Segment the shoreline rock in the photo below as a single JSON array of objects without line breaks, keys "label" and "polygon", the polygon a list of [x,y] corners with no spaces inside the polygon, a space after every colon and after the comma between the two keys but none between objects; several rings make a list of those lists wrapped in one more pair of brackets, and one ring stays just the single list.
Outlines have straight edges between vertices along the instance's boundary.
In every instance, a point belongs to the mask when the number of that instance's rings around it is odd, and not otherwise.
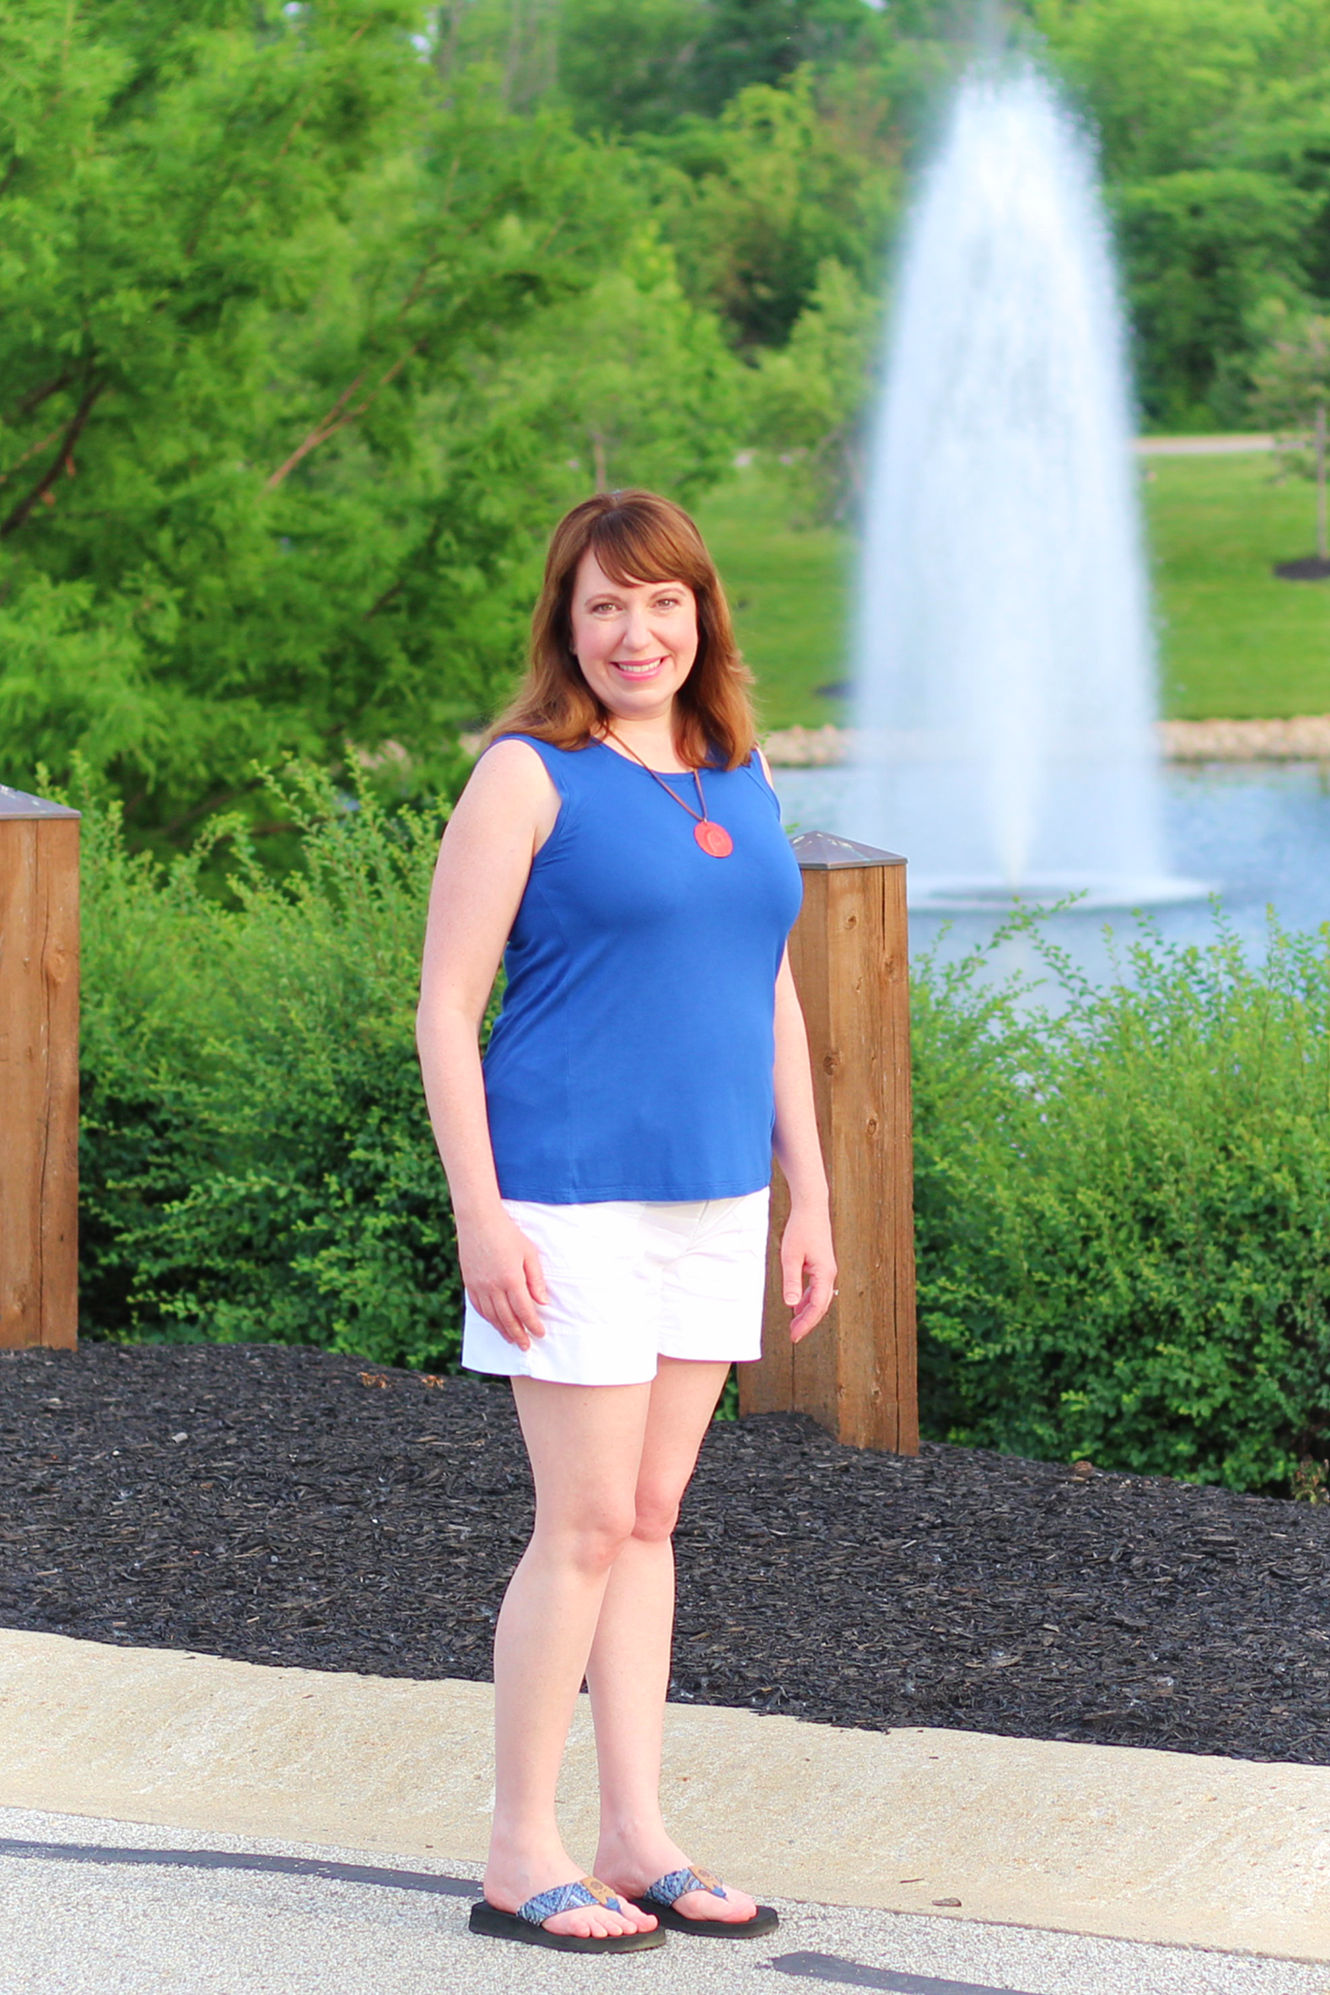
[{"label": "shoreline rock", "polygon": [[[1276,719],[1223,719],[1158,721],[1155,725],[1161,755],[1165,761],[1184,763],[1223,762],[1330,762],[1330,714]],[[814,768],[841,766],[851,759],[854,730],[829,723],[814,727],[798,725],[769,732],[761,743],[773,767]],[[462,733],[459,740],[466,753],[478,754],[482,736],[479,731]]]},{"label": "shoreline rock", "polygon": [[[1274,719],[1222,719],[1157,721],[1156,734],[1163,759],[1179,763],[1222,762],[1330,762],[1330,714]],[[853,730],[828,724],[814,728],[799,726],[776,730],[766,736],[762,744],[773,767],[834,767],[851,759]]]}]

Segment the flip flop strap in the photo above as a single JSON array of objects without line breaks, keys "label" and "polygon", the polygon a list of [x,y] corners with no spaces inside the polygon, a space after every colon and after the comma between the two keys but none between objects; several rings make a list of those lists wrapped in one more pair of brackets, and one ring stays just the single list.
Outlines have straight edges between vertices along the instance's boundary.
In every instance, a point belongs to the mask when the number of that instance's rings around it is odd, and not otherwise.
[{"label": "flip flop strap", "polygon": [[549,1889],[530,1898],[517,1908],[516,1916],[535,1925],[542,1925],[548,1919],[568,1910],[596,1904],[616,1912],[623,1911],[622,1903],[603,1882],[587,1875],[582,1879]]},{"label": "flip flop strap", "polygon": [[718,1879],[708,1872],[699,1872],[689,1866],[667,1874],[648,1886],[644,1895],[665,1906],[672,1906],[679,1897],[695,1890],[706,1891],[723,1899],[728,1896],[725,1888]]}]

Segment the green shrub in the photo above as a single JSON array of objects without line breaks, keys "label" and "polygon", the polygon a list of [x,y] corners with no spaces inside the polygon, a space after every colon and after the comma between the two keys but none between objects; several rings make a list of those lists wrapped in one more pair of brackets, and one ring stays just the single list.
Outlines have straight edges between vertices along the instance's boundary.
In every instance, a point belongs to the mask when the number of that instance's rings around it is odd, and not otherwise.
[{"label": "green shrub", "polygon": [[[90,1333],[142,1338],[307,1342],[385,1362],[442,1368],[457,1358],[461,1294],[449,1201],[426,1115],[412,1035],[421,939],[440,820],[410,809],[389,815],[366,791],[350,811],[318,777],[292,770],[280,786],[303,831],[300,868],[283,881],[267,876],[234,824],[164,871],[147,857],[126,854],[115,809],[85,804],[82,1082],[83,1310]],[[216,876],[220,847],[228,857],[224,898],[202,882]]]},{"label": "green shrub", "polygon": [[1026,915],[1011,925],[1031,934],[1051,974],[1058,1003],[1033,1003],[1030,989],[992,981],[983,948],[950,967],[928,959],[918,967],[914,1007],[922,1400],[927,1430],[959,1443],[1260,1490],[1287,1490],[1300,1457],[1330,1453],[1330,931],[1290,937],[1272,923],[1265,961],[1253,964],[1217,914],[1216,938],[1205,947],[1168,945],[1142,920],[1120,983],[1092,989]]}]

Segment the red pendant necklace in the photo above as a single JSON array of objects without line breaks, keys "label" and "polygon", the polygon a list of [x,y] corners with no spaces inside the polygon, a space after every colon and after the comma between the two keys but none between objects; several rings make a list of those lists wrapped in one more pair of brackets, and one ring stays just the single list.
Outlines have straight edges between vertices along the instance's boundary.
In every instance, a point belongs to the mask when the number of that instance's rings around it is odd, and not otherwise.
[{"label": "red pendant necklace", "polygon": [[604,733],[616,742],[664,789],[667,794],[696,820],[693,834],[696,842],[705,853],[716,858],[728,856],[733,852],[733,839],[724,827],[707,816],[704,795],[698,770],[691,771],[696,787],[700,809],[696,810],[683,798],[624,741],[607,727]]}]

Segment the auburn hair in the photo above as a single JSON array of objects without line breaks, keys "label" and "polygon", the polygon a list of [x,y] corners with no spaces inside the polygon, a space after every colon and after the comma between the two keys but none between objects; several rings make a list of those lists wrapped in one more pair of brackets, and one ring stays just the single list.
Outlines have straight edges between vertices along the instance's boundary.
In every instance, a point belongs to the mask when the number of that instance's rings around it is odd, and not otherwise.
[{"label": "auburn hair", "polygon": [[562,748],[580,748],[603,729],[610,712],[586,682],[572,648],[571,602],[576,573],[584,554],[591,549],[604,572],[620,584],[669,581],[686,583],[695,596],[698,631],[697,657],[676,698],[675,745],[681,760],[690,765],[735,768],[748,759],[756,744],[756,724],[748,689],[754,682],[735,641],[728,605],[715,565],[693,520],[678,504],[641,489],[598,494],[570,510],[553,530],[546,561],[543,588],[533,614],[528,668],[523,685],[485,734],[485,746],[503,733],[523,732]]}]

